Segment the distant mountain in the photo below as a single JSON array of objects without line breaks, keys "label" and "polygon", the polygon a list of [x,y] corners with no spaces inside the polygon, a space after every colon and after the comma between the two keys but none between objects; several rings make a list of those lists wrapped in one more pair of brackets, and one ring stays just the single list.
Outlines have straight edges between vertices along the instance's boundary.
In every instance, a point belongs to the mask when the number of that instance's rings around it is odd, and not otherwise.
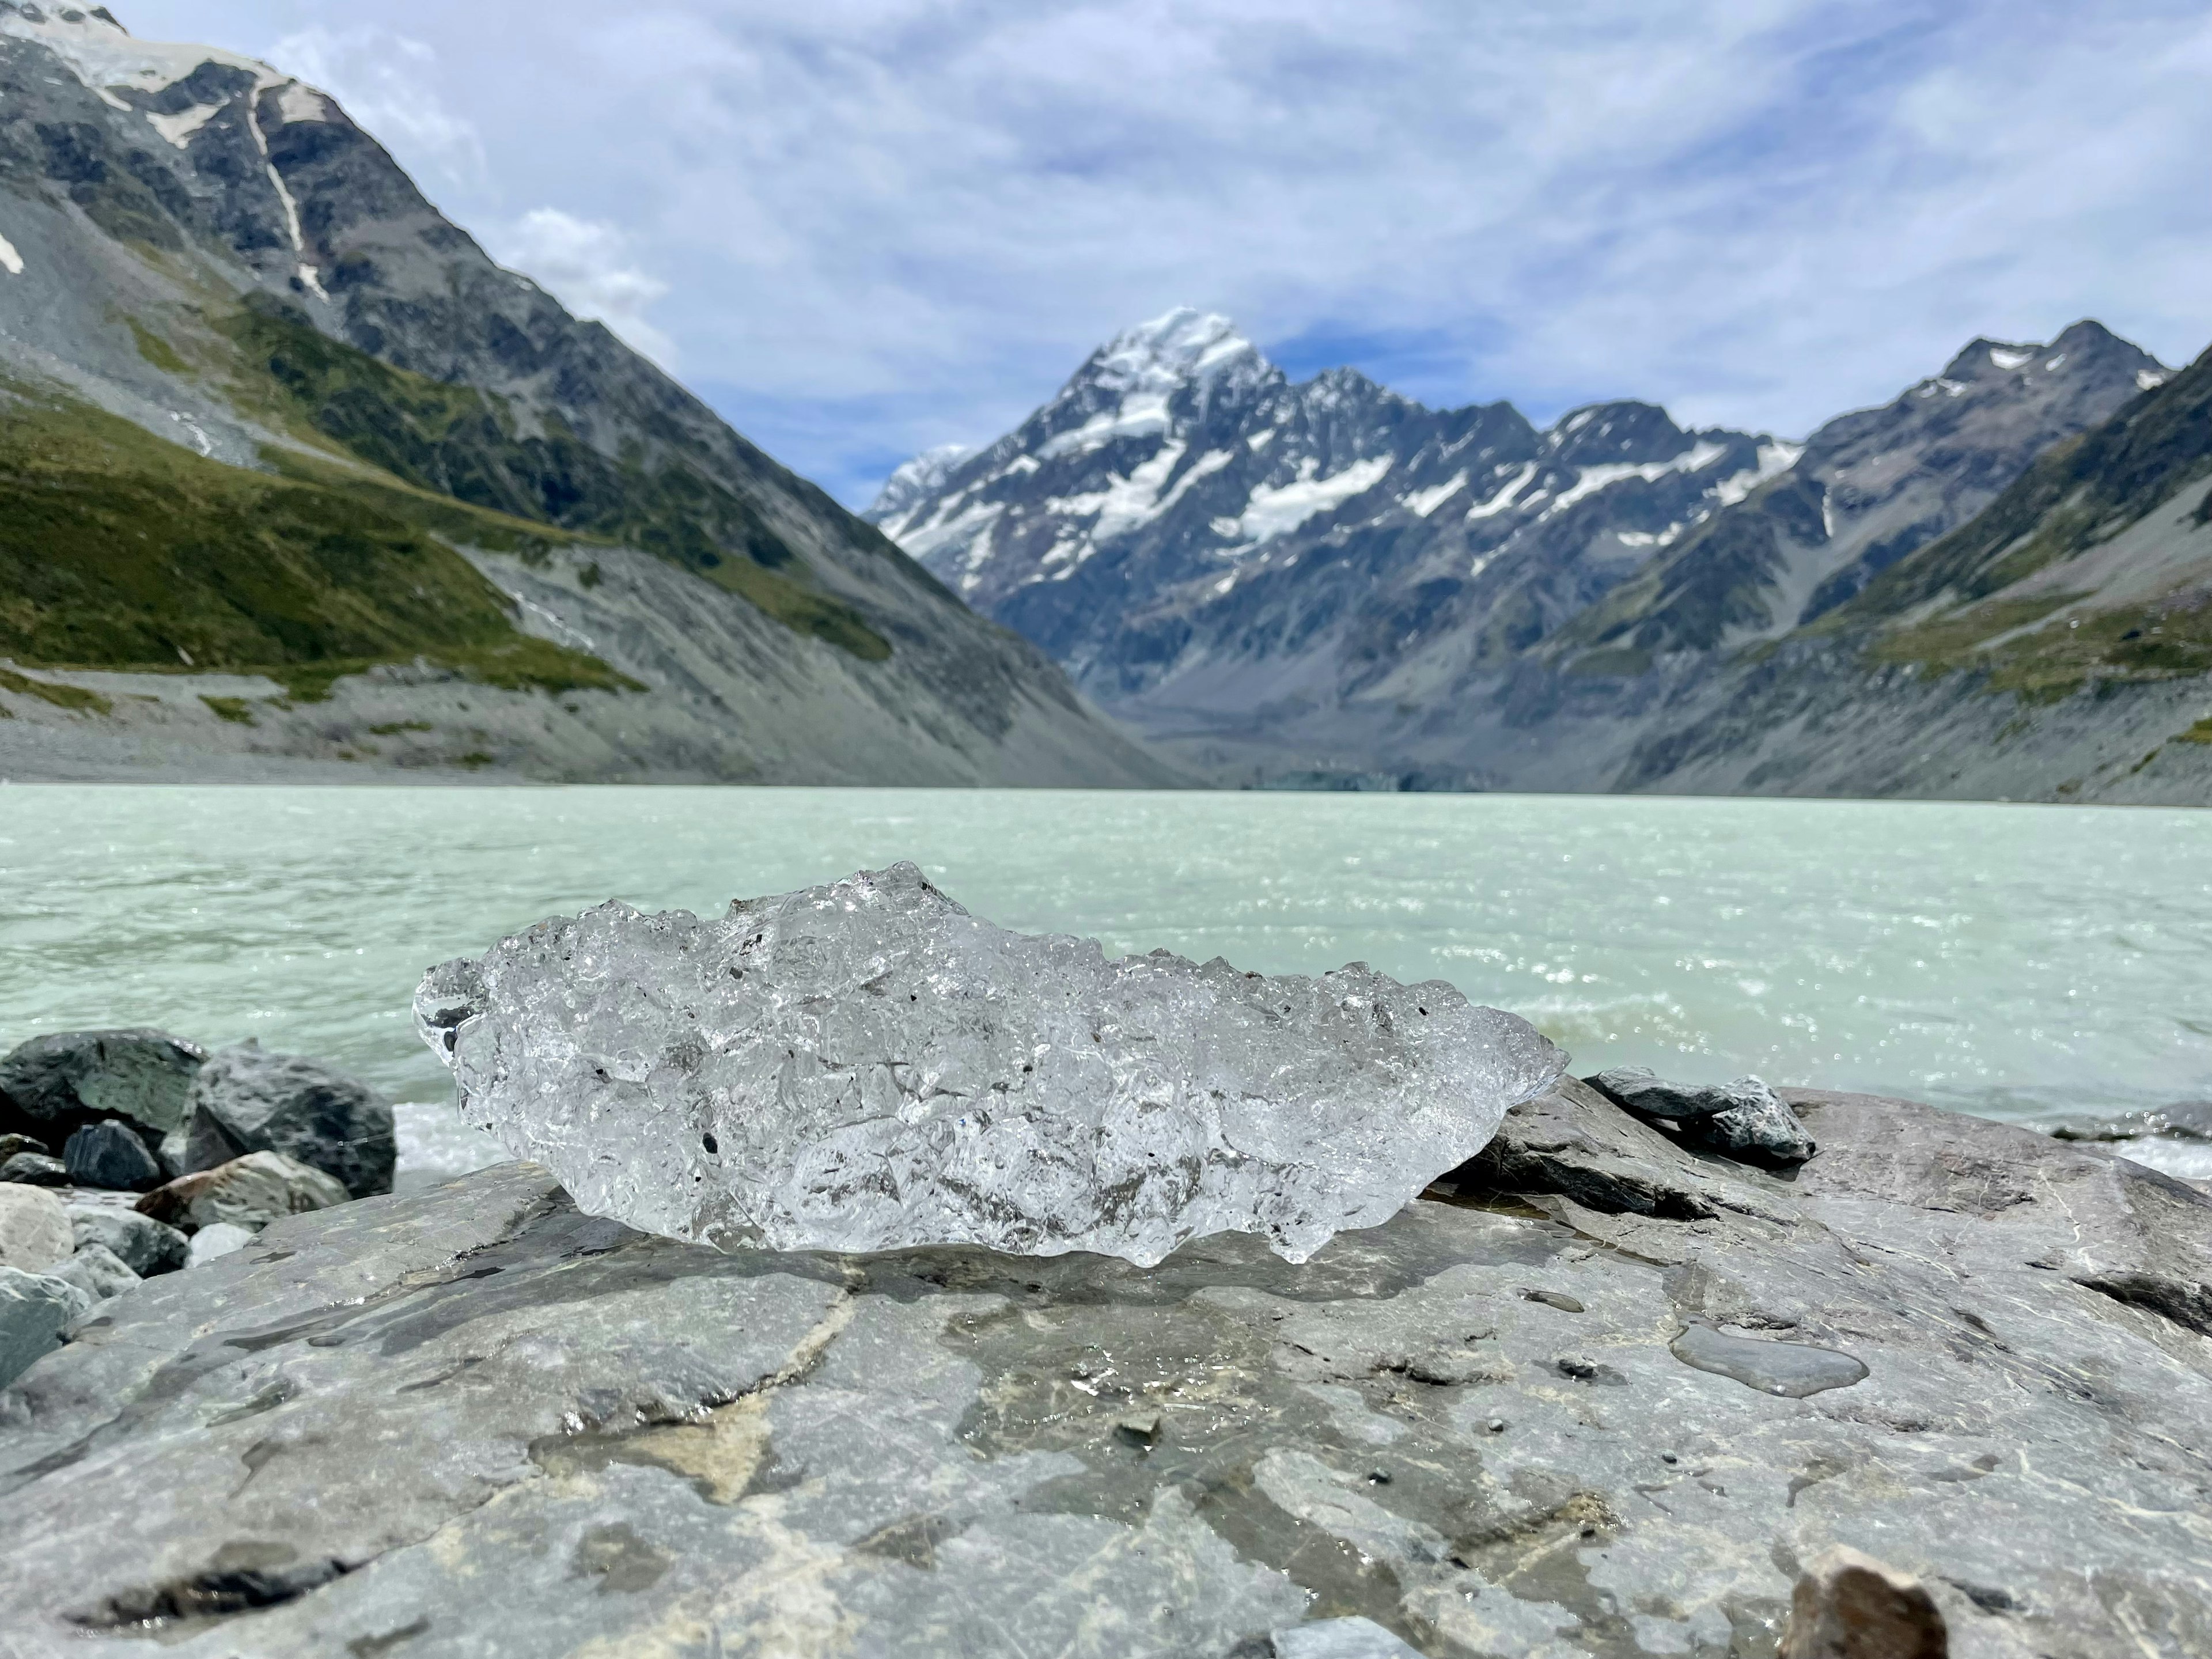
[{"label": "distant mountain", "polygon": [[1617,782],[1632,788],[1987,797],[2212,805],[2212,352],[2178,375],[2143,370],[2144,392],[2109,420],[2045,452],[1978,516],[1875,575],[1856,595],[1785,637],[1735,658],[1701,696],[1672,708],[1628,756]]},{"label": "distant mountain", "polygon": [[1099,351],[1019,429],[971,457],[939,457],[903,474],[869,514],[973,604],[1044,646],[1109,709],[1222,780],[1316,785],[1573,789],[1665,786],[1665,734],[1702,720],[1739,659],[1839,611],[1917,551],[1972,520],[2049,447],[2099,424],[2167,379],[2156,360],[2089,322],[2044,345],[1978,342],[1887,406],[1829,422],[1802,444],[1727,429],[1686,431],[1651,404],[1618,402],[1577,410],[1542,432],[1506,404],[1434,412],[1344,370],[1294,386],[1222,319],[1182,311],[1130,331]]},{"label": "distant mountain", "polygon": [[398,763],[556,777],[1083,784],[1167,781],[1175,775],[1097,718],[1041,653],[973,614],[873,529],[769,459],[599,324],[579,322],[531,281],[496,267],[325,94],[258,62],[207,48],[137,41],[107,12],[0,2],[0,775],[131,775],[149,766],[210,776]]},{"label": "distant mountain", "polygon": [[1167,711],[1196,708],[1231,714],[1287,696],[1321,702],[1350,691],[1415,637],[1455,633],[1479,612],[1477,653],[1504,661],[1611,589],[1657,547],[1791,465],[1796,448],[1747,432],[1684,432],[1656,407],[1627,402],[1581,409],[1544,432],[1504,404],[1437,413],[1342,369],[1295,386],[1222,319],[1182,309],[1127,332],[1096,353],[1058,394],[1015,432],[974,456],[916,465],[896,478],[867,514],[977,607],[1046,647],[1096,696],[1150,725]]}]

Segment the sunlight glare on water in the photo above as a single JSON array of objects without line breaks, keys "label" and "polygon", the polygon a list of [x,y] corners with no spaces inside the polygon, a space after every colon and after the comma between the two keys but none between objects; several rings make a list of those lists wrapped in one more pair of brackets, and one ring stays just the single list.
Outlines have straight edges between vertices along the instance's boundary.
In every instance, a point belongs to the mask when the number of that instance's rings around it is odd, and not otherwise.
[{"label": "sunlight glare on water", "polygon": [[[1403,980],[1449,979],[1473,999],[1522,1012],[1574,1052],[1579,1070],[1634,1062],[1692,1080],[1739,1076],[1900,1094],[2002,1117],[2127,1110],[2212,1096],[2212,813],[1954,805],[1571,798],[695,789],[208,789],[14,787],[0,789],[0,1047],[52,1030],[147,1024],[215,1045],[243,1037],[333,1060],[408,1102],[446,1100],[445,1074],[412,1034],[408,1000],[423,969],[549,915],[608,900],[702,911],[910,858],[970,909],[1014,928],[1095,935],[1115,952],[1166,948],[1265,971],[1318,972],[1359,959]],[[410,1115],[410,1157],[439,1162],[443,1111]]]}]

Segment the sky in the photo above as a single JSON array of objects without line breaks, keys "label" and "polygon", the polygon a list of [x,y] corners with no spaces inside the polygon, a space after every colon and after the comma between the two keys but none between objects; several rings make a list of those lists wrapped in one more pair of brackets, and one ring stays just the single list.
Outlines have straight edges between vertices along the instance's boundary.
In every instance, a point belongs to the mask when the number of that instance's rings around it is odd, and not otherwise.
[{"label": "sky", "polygon": [[2212,329],[2212,4],[2185,0],[111,0],[134,33],[251,52],[331,91],[487,249],[654,357],[769,451],[856,505],[908,454],[1007,431],[1119,329],[1183,303],[1225,313],[1296,377],[1346,363],[1432,405],[1510,399],[1540,421],[1601,398],[1662,402],[1682,422],[1800,435],[1842,410],[1885,402],[1979,335],[2026,343],[2094,316],[2172,363],[2197,356]]}]

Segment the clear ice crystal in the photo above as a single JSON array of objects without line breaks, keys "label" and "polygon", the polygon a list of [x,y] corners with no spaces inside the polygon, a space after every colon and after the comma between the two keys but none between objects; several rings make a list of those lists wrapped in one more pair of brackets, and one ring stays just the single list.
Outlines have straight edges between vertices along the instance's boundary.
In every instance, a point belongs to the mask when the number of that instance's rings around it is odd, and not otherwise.
[{"label": "clear ice crystal", "polygon": [[799,893],[736,903],[721,921],[641,913],[618,902],[540,923],[486,953],[432,969],[416,1000],[418,1030],[453,1072],[464,1117],[558,1175],[580,1208],[647,1231],[728,1248],[862,1252],[958,1243],[1035,1256],[1087,1250],[1153,1266],[1188,1239],[1227,1231],[1259,1233],[1286,1260],[1303,1262],[1338,1231],[1377,1226],[1489,1142],[1508,1109],[1556,1086],[1566,1057],[1521,1018],[1475,1006],[1441,981],[1408,988],[1358,963],[1318,978],[1268,977],[1161,953],[1110,960],[1096,941],[1018,934],[975,918],[906,864]]}]

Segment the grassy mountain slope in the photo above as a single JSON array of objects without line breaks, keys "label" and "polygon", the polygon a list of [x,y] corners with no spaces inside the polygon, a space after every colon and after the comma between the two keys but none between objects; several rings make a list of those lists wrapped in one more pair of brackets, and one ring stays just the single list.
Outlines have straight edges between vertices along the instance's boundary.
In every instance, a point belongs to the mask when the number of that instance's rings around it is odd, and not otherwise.
[{"label": "grassy mountain slope", "polygon": [[615,463],[578,439],[556,415],[544,419],[542,433],[525,435],[507,400],[469,386],[447,384],[388,364],[317,331],[296,307],[258,294],[220,327],[240,349],[238,392],[302,435],[336,444],[366,463],[423,490],[577,536],[633,546],[669,559],[747,599],[771,618],[872,662],[889,659],[892,647],[850,605],[805,585],[804,562],[741,495],[681,457],[650,471],[635,457]]},{"label": "grassy mountain slope", "polygon": [[517,631],[506,598],[420,520],[431,517],[493,544],[523,545],[529,526],[425,501],[367,479],[358,489],[312,476],[304,459],[294,476],[257,473],[207,459],[80,400],[18,386],[0,397],[0,653],[24,665],[101,668],[217,669],[265,672],[301,695],[316,695],[343,672],[420,655],[490,685],[552,690],[640,689],[594,657]]},{"label": "grassy mountain slope", "polygon": [[1986,676],[1989,687],[2045,702],[2071,695],[2090,684],[2171,680],[2212,674],[2212,493],[2192,503],[2152,569],[2148,548],[2132,559],[2095,556],[2212,476],[2212,351],[2102,427],[2048,453],[1974,521],[1888,570],[1851,603],[1817,626],[1829,632],[1870,632],[1875,659],[1944,672],[1971,668]]},{"label": "grassy mountain slope", "polygon": [[[751,446],[662,370],[519,274],[501,269],[328,96],[249,58],[135,40],[102,11],[0,7],[0,459],[11,526],[0,546],[0,776],[125,776],[146,767],[190,777],[201,759],[238,778],[380,762],[548,778],[1057,786],[1173,785],[1182,779],[1098,718],[1042,653],[973,613],[877,532]],[[268,674],[291,695],[251,678],[194,689],[178,678],[212,670]],[[162,670],[128,686],[85,674]]]}]

